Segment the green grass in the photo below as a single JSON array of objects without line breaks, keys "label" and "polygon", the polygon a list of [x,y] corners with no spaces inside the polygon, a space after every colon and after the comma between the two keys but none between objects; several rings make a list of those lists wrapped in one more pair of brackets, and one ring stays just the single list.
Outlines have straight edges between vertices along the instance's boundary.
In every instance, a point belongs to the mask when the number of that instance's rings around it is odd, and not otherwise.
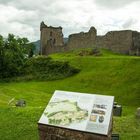
[{"label": "green grass", "polygon": [[[140,57],[120,55],[104,50],[102,50],[103,55],[98,57],[92,56],[78,56],[76,51],[72,51],[68,53],[64,53],[51,55],[52,58],[56,60],[66,60],[70,61],[70,64],[76,67],[81,69],[80,73],[68,78],[60,80],[53,81],[39,82],[33,81],[29,82],[7,83],[0,83],[0,140],[39,140],[38,136],[37,123],[43,111],[52,95],[55,90],[62,90],[79,92],[88,93],[93,93],[107,95],[111,95],[115,96],[115,101],[116,101],[123,106],[123,113],[122,117],[114,117],[114,127],[113,131],[120,134],[122,140],[140,140],[140,120],[135,118],[135,112],[138,106],[140,108]],[[18,99],[25,99],[27,103],[27,107],[23,108],[17,108],[8,106],[8,101],[13,98]]]}]

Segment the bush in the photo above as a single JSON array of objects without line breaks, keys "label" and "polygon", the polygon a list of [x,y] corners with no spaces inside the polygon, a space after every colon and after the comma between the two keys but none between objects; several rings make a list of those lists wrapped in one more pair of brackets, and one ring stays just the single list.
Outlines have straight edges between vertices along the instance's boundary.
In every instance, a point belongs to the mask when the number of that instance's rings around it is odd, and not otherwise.
[{"label": "bush", "polygon": [[31,42],[30,44],[27,38],[23,38],[17,37],[12,34],[9,34],[7,38],[2,38],[4,37],[0,35],[0,80],[12,78],[16,76],[21,76],[22,72],[22,68],[24,64],[27,59],[33,56],[33,52],[34,46]]},{"label": "bush", "polygon": [[24,66],[24,75],[28,77],[26,78],[30,77],[30,79],[41,80],[53,80],[60,79],[70,76],[79,72],[79,69],[73,68],[75,67],[70,66],[68,62],[64,62],[56,61],[53,60],[49,57],[45,57],[41,56],[39,57],[35,57],[28,60],[26,62]]}]

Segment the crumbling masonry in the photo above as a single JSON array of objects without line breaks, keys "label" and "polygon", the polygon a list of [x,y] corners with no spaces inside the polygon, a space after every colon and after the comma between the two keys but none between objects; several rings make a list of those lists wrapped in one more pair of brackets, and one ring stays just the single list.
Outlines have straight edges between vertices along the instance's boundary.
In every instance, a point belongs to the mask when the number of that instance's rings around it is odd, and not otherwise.
[{"label": "crumbling masonry", "polygon": [[101,48],[105,48],[113,51],[119,53],[131,55],[135,55],[140,56],[140,33],[136,31],[127,30],[117,31],[112,31],[103,36],[97,36],[97,32],[95,28],[93,27],[90,28],[89,32],[84,33],[84,32],[79,33],[70,35],[67,43],[64,43],[63,38],[62,27],[53,27],[51,26],[49,27],[42,22],[40,26],[41,36],[41,50],[40,50],[42,55],[47,55],[58,52],[62,52],[75,49],[78,48],[91,48],[95,46]]},{"label": "crumbling masonry", "polygon": [[62,27],[53,27],[51,26],[49,27],[42,22],[40,27],[41,35],[40,39],[41,45],[41,53],[42,55],[46,55],[59,51],[57,52],[61,51],[58,49],[60,48],[64,45],[63,38]]}]

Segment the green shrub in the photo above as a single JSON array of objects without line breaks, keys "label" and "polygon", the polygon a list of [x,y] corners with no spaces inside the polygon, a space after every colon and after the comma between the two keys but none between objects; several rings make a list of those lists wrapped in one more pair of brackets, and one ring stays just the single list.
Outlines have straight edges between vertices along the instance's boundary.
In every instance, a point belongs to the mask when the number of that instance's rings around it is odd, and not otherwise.
[{"label": "green shrub", "polygon": [[40,80],[54,80],[64,78],[70,76],[79,72],[79,69],[73,68],[75,67],[70,66],[68,62],[55,61],[50,58],[51,57],[45,57],[41,56],[39,57],[35,57],[28,60],[26,62],[24,66],[24,76],[30,77],[31,79]]},{"label": "green shrub", "polygon": [[31,42],[30,44],[27,38],[23,38],[17,37],[12,34],[9,34],[7,38],[4,38],[4,37],[0,35],[0,80],[6,80],[14,77],[21,76],[22,74],[22,68],[24,64],[27,59],[33,56],[33,52],[34,46]]}]

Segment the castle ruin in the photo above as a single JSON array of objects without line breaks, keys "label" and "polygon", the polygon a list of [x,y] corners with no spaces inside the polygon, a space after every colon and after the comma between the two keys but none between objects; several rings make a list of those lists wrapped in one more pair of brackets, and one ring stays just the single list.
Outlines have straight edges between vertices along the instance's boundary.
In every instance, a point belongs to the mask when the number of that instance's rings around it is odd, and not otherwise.
[{"label": "castle ruin", "polygon": [[140,54],[140,33],[136,31],[127,30],[117,31],[111,31],[106,34],[103,36],[97,36],[97,32],[95,28],[93,27],[91,27],[89,31],[85,33],[84,32],[73,34],[70,35],[66,44],[65,44],[63,40],[63,36],[62,27],[53,27],[51,26],[49,27],[42,22],[40,26],[41,36],[41,54],[44,55],[48,55],[53,53],[66,51],[71,50],[78,48],[91,48],[95,46],[99,48],[105,48],[113,51],[118,53],[131,55],[135,55],[139,56]]},{"label": "castle ruin", "polygon": [[41,50],[40,50],[42,55],[47,55],[51,53],[54,53],[56,49],[57,50],[58,50],[59,53],[59,49],[58,48],[64,45],[63,38],[62,27],[54,27],[45,25],[44,22],[41,22],[40,28],[41,34],[40,40],[41,44]]},{"label": "castle ruin", "polygon": [[118,53],[131,55],[135,55],[139,56],[140,54],[140,33],[135,31],[127,30],[124,30],[120,31],[111,31],[106,34],[107,35],[101,36],[97,36],[97,38],[96,43],[98,47],[108,49]]},{"label": "castle ruin", "polygon": [[68,47],[69,50],[77,48],[86,48],[93,47],[93,45],[95,45],[97,33],[96,29],[93,27],[91,27],[89,31],[85,33],[83,32],[75,34],[70,35],[68,39],[68,41],[66,47]]}]

